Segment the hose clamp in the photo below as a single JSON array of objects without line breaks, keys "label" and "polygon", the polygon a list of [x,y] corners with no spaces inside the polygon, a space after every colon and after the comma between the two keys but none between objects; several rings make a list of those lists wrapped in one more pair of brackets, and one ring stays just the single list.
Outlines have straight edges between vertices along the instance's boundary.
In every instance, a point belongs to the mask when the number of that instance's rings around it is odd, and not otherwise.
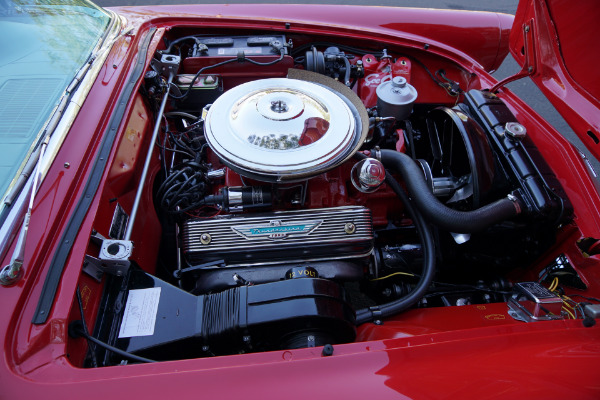
[{"label": "hose clamp", "polygon": [[372,152],[371,156],[379,161],[381,161],[382,156],[381,154],[381,150],[379,146],[375,146]]},{"label": "hose clamp", "polygon": [[378,319],[382,317],[384,315],[378,306],[370,306],[369,309],[374,319]]},{"label": "hose clamp", "polygon": [[521,205],[519,200],[516,196],[512,194],[508,194],[507,197],[507,199],[511,201],[513,204],[515,208],[516,213],[519,214],[523,211],[522,210]]}]

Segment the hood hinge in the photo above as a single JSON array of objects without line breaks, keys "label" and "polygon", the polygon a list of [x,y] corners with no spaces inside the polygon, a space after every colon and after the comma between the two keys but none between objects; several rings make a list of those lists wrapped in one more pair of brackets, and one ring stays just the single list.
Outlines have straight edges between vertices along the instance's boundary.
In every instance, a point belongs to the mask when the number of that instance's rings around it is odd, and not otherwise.
[{"label": "hood hinge", "polygon": [[534,19],[532,19],[527,23],[523,24],[522,28],[523,34],[523,45],[522,52],[524,53],[525,59],[523,65],[522,70],[516,74],[508,77],[499,82],[488,90],[493,93],[495,93],[502,87],[509,83],[534,74],[536,71],[536,55],[534,45],[534,34],[533,36]]}]

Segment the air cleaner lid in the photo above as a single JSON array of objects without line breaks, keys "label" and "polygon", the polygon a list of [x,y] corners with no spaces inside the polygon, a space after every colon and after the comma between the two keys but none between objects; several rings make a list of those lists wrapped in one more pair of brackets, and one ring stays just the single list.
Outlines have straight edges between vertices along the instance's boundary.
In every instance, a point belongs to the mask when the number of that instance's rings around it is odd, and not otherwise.
[{"label": "air cleaner lid", "polygon": [[332,90],[315,83],[285,78],[274,78],[249,82],[238,86],[221,95],[209,109],[205,122],[205,132],[208,143],[215,153],[234,170],[257,179],[268,181],[289,181],[302,179],[319,174],[338,165],[359,146],[360,134],[356,132],[357,118],[344,98]]}]

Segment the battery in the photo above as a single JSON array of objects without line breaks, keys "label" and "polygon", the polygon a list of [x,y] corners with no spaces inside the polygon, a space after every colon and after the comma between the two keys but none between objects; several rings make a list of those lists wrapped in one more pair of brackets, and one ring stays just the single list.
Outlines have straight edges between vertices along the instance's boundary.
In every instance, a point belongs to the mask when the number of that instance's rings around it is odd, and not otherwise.
[{"label": "battery", "polygon": [[201,75],[195,80],[191,90],[189,86],[196,74],[181,74],[176,76],[175,83],[182,93],[184,93],[189,89],[190,91],[187,95],[181,102],[178,107],[180,111],[195,112],[199,112],[207,104],[211,104],[219,96],[223,93],[222,78],[218,75]]},{"label": "battery", "polygon": [[[263,35],[247,36],[195,36],[196,42],[190,50],[187,57],[183,60],[180,70],[183,74],[195,74],[200,71],[220,76],[220,84],[219,88],[225,91],[248,81],[265,78],[286,77],[289,69],[294,67],[294,60],[289,54],[288,44],[284,35],[267,33]],[[253,60],[261,65],[252,64],[246,60]],[[209,105],[212,101],[205,101]]]},{"label": "battery", "polygon": [[285,54],[287,54],[286,41],[285,36],[281,35],[266,35],[262,36],[243,36],[221,37],[197,37],[198,42],[193,48],[192,53],[192,57],[200,57],[237,56],[238,53],[242,52],[247,56],[265,56],[280,55],[280,49],[283,48]]}]

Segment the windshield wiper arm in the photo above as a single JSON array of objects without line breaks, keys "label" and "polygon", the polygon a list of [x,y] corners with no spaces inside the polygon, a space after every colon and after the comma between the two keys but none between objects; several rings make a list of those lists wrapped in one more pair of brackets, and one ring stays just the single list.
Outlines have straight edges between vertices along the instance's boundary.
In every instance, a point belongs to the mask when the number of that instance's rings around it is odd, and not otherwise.
[{"label": "windshield wiper arm", "polygon": [[41,145],[32,187],[27,212],[24,218],[15,249],[11,258],[10,264],[6,265],[0,272],[0,284],[6,286],[14,284],[19,280],[23,273],[24,249],[34,201],[41,174],[41,166],[45,151],[50,139],[50,135],[47,135]]},{"label": "windshield wiper arm", "polygon": [[90,63],[86,63],[77,73],[63,94],[56,109],[44,129],[42,134],[43,140],[40,145],[40,149],[35,162],[35,174],[30,196],[28,209],[23,221],[17,242],[10,263],[0,270],[0,285],[8,286],[13,284],[19,280],[23,272],[23,264],[25,243],[27,235],[33,204],[39,183],[42,177],[42,161],[44,157],[47,146],[64,112],[69,105],[73,94],[84,76],[88,71]]},{"label": "windshield wiper arm", "polygon": [[[42,173],[41,166],[47,145],[62,116],[64,111],[68,106],[72,96],[96,59],[106,51],[111,48],[113,43],[121,36],[129,34],[133,28],[129,28],[118,35],[107,44],[92,52],[84,64],[75,75],[71,82],[67,87],[59,102],[58,106],[46,126],[43,133],[44,137],[40,147],[40,151],[36,158],[36,170],[27,212],[24,218],[15,249],[11,258],[11,262],[0,270],[0,285],[8,286],[13,284],[19,280],[23,272],[24,250],[34,200],[37,189]],[[15,198],[19,191],[23,188],[24,184],[14,188],[17,190],[10,195]]]}]

